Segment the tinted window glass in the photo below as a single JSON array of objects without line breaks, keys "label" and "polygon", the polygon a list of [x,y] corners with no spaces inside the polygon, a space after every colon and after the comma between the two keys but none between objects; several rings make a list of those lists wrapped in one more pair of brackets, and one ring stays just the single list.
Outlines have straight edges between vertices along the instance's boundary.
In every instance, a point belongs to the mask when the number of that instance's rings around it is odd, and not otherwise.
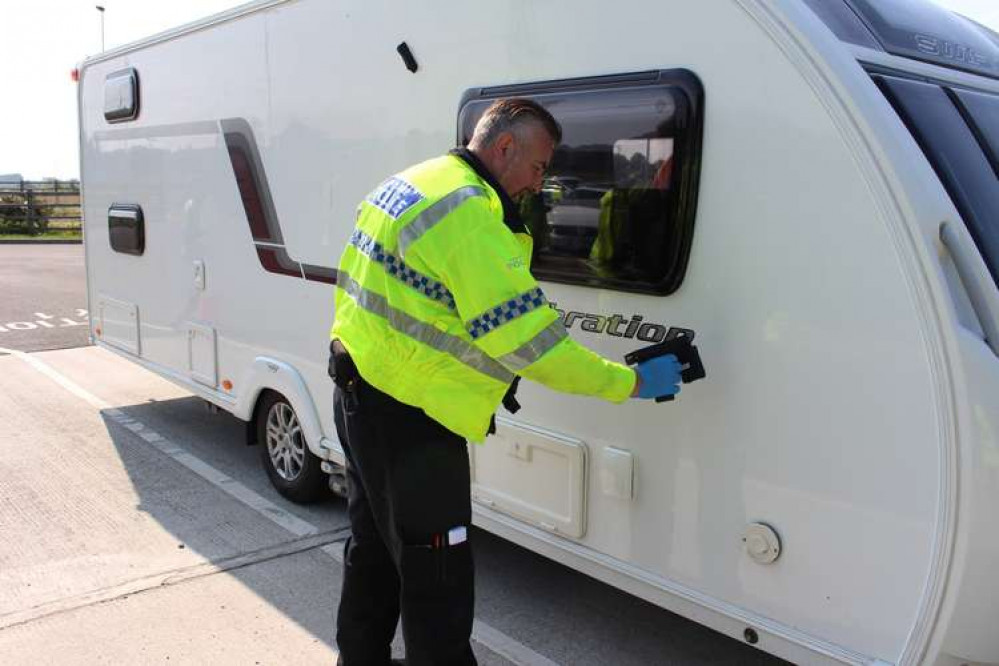
[{"label": "tinted window glass", "polygon": [[135,69],[130,68],[109,74],[106,78],[105,85],[105,98],[104,117],[110,123],[115,123],[133,120],[137,117],[139,109],[139,97],[138,76]]},{"label": "tinted window glass", "polygon": [[113,204],[108,211],[109,239],[112,249],[118,252],[141,256],[144,252],[144,219],[141,207],[131,204]]},{"label": "tinted window glass", "polygon": [[869,30],[852,9],[842,0],[805,0],[805,4],[815,13],[840,40],[869,48],[881,50],[881,46],[875,39]]},{"label": "tinted window glass", "polygon": [[876,80],[910,129],[947,189],[998,284],[999,274],[999,178],[972,130],[968,125],[955,101],[944,88],[934,84],[878,75]]},{"label": "tinted window glass", "polygon": [[999,173],[999,97],[970,91],[955,91],[954,93],[970,124],[975,130],[983,147],[986,151],[995,170]]},{"label": "tinted window glass", "polygon": [[977,24],[928,0],[849,0],[888,52],[901,56],[922,60],[947,67],[961,69],[999,78],[999,45],[994,40],[994,36]]},{"label": "tinted window glass", "polygon": [[459,119],[459,141],[466,145],[482,112],[496,97],[519,96],[534,98],[551,112],[563,126],[563,140],[554,155],[541,192],[521,199],[521,212],[534,238],[533,272],[539,279],[664,294],[676,290],[683,278],[693,231],[701,133],[702,95],[699,83],[691,73],[676,71],[647,74],[633,82],[620,77],[503,88],[466,95]]}]

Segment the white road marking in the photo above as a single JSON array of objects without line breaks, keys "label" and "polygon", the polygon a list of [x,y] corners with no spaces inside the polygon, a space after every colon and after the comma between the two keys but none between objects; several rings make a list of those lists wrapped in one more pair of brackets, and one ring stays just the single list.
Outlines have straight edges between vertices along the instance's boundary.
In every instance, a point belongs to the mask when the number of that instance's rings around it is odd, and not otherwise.
[{"label": "white road marking", "polygon": [[98,410],[110,419],[137,434],[142,439],[177,462],[296,536],[304,536],[318,533],[318,528],[294,515],[186,451],[144,424],[128,416],[105,401],[92,394],[42,361],[24,352],[0,348],[0,353],[7,353],[16,356]]},{"label": "white road marking", "polygon": [[342,566],[344,563],[344,558],[343,554],[344,546],[344,541],[329,544],[321,548],[324,552]]},{"label": "white road marking", "polygon": [[117,423],[137,434],[142,439],[161,452],[265,517],[297,536],[305,536],[317,533],[319,529],[282,508],[183,449],[144,424],[126,415],[118,409],[107,409],[103,413]]},{"label": "white road marking", "polygon": [[29,364],[37,370],[48,377],[67,390],[97,409],[102,410],[110,409],[111,405],[90,393],[67,378],[47,364],[28,354],[20,351],[7,349],[0,347],[0,353],[9,354],[14,356]]},{"label": "white road marking", "polygon": [[495,653],[518,665],[531,666],[560,666],[559,664],[543,656],[507,635],[476,619],[473,623],[472,638],[487,647]]},{"label": "white road marking", "polygon": [[[319,533],[319,528],[293,515],[180,447],[139,421],[130,417],[100,398],[92,394],[44,362],[27,353],[0,347],[0,354],[10,354],[22,360],[82,400],[99,410],[106,416],[129,430],[161,452],[273,522],[295,535],[301,537]],[[559,666],[557,663],[532,650],[515,639],[479,620],[474,620],[472,638],[491,651],[505,658],[517,666]],[[343,542],[339,541],[320,548],[334,560],[343,566]]]},{"label": "white road marking", "polygon": [[[75,327],[88,325],[88,321],[78,321],[69,317],[61,317],[56,321],[55,315],[47,314],[43,312],[35,312],[36,321],[23,321],[7,322],[0,326],[0,333],[4,333],[16,331],[36,331],[40,329],[50,329]],[[75,309],[77,318],[86,318],[88,315],[88,310],[80,308]]]}]

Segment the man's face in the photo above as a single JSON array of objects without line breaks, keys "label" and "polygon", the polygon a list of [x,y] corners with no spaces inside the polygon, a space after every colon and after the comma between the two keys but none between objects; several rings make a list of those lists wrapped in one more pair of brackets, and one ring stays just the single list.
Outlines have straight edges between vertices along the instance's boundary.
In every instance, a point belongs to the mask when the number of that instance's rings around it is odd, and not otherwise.
[{"label": "man's face", "polygon": [[540,125],[528,125],[516,133],[503,134],[496,142],[502,164],[498,177],[499,183],[512,199],[517,200],[527,194],[540,191],[544,176],[549,166],[555,147],[553,140]]}]

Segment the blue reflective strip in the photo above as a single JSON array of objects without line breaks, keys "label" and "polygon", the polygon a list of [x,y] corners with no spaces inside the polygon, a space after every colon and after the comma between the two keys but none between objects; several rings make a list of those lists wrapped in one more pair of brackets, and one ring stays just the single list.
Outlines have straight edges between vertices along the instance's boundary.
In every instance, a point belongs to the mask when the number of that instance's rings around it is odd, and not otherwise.
[{"label": "blue reflective strip", "polygon": [[468,322],[466,328],[473,339],[478,339],[499,327],[538,308],[548,304],[541,288],[534,288],[489,310]]},{"label": "blue reflective strip", "polygon": [[383,245],[359,229],[356,228],[348,242],[372,260],[382,265],[386,272],[396,279],[432,299],[442,303],[452,310],[456,307],[454,297],[443,284],[416,271],[405,264],[399,257],[385,249]]}]

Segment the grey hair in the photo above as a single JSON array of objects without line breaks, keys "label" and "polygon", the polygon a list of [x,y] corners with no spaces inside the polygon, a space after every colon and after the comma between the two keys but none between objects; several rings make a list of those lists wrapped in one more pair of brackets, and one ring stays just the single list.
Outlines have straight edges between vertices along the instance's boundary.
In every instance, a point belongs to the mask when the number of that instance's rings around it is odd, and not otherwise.
[{"label": "grey hair", "polygon": [[555,144],[561,142],[562,132],[560,125],[546,109],[534,101],[522,98],[509,98],[498,100],[490,105],[476,124],[470,145],[487,146],[494,142],[503,132],[510,132],[522,137],[522,130],[529,124],[540,125],[548,134]]}]

